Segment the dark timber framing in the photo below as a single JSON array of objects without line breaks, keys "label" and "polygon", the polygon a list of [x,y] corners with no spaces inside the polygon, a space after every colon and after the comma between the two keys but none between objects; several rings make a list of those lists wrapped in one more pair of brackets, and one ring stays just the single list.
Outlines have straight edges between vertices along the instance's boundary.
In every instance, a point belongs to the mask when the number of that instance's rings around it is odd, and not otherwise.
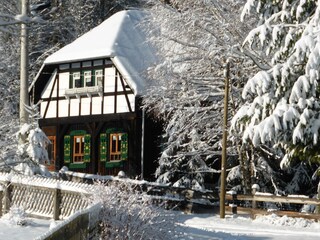
[{"label": "dark timber framing", "polygon": [[[55,169],[58,170],[64,166],[68,166],[71,170],[81,172],[104,175],[117,174],[120,170],[124,170],[129,176],[136,176],[141,174],[140,163],[141,165],[141,132],[142,128],[141,109],[141,100],[130,87],[127,81],[110,59],[94,59],[86,61],[86,60],[81,61],[57,64],[49,66],[45,65],[36,82],[34,82],[30,91],[31,97],[35,102],[42,101],[42,110],[43,116],[39,121],[39,125],[48,135],[55,137],[56,148],[56,154]],[[111,129],[121,129],[128,137],[128,157],[121,165],[111,166],[107,165],[100,157],[100,136]],[[79,164],[65,161],[64,152],[64,137],[69,136],[76,131],[81,131],[90,135],[90,161]],[[87,93],[84,91],[79,94],[75,91],[65,96],[60,88],[66,84],[67,75],[62,78],[62,74],[68,73],[69,77],[68,82],[68,87],[75,87],[69,85],[72,79],[71,74],[78,71],[82,75],[87,70],[91,70],[92,81],[96,81],[94,86],[102,87],[102,91],[97,88],[98,92]],[[150,133],[148,130],[148,125],[145,129],[149,137],[150,141],[146,141],[147,146],[142,149],[150,153],[145,154],[146,159],[156,159],[158,150],[154,140],[160,133],[152,121]],[[102,70],[102,86],[98,85],[98,78],[96,78],[95,70]],[[155,168],[152,160],[148,170],[149,176],[154,172]],[[115,103],[104,106],[109,99],[113,99]],[[126,106],[126,112],[119,108],[118,104],[121,104],[121,108]],[[45,91],[49,94],[42,98],[41,94]],[[101,104],[101,108],[94,105],[98,103]],[[55,108],[49,105],[56,103]],[[79,107],[77,112],[74,103]],[[85,82],[83,78],[83,87],[85,88]],[[109,81],[106,86],[104,81]],[[82,109],[87,106],[90,109]],[[102,61],[102,65],[97,63]],[[52,84],[48,84],[51,79]],[[113,89],[109,88],[112,84]],[[50,112],[54,109],[54,113]]]}]

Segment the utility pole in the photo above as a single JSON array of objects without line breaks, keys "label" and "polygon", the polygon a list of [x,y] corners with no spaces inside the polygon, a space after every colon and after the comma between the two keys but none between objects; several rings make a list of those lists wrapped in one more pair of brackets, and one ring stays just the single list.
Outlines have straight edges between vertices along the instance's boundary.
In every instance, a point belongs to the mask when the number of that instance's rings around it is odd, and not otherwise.
[{"label": "utility pole", "polygon": [[228,112],[228,108],[229,88],[229,77],[230,71],[229,60],[227,60],[224,71],[225,83],[225,88],[224,105],[224,109],[223,130],[223,136],[222,149],[221,170],[221,175],[220,180],[221,184],[220,189],[220,218],[225,218],[225,203],[226,183],[226,161],[227,155],[226,151],[227,145],[227,132]]},{"label": "utility pole", "polygon": [[143,181],[144,177],[144,152],[145,136],[145,110],[143,107],[142,112],[142,126],[141,143],[141,178]]},{"label": "utility pole", "polygon": [[[28,27],[26,23],[27,22],[22,22],[21,24],[20,49],[21,47],[20,69],[20,107],[19,105],[20,126],[21,126],[26,123],[28,123],[28,113],[25,106],[29,106],[28,85]],[[28,15],[29,0],[21,0],[21,14],[23,19],[25,19]],[[19,143],[24,143],[25,139],[21,136],[19,140],[21,142]]]}]

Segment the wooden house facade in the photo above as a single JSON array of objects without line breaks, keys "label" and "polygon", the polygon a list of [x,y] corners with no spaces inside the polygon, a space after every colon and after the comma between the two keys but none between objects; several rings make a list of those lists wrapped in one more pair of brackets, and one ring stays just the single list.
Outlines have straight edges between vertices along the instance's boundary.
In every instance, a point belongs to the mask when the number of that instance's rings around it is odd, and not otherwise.
[{"label": "wooden house facade", "polygon": [[144,34],[137,24],[145,17],[145,13],[138,11],[132,10],[117,13],[95,28],[47,58],[29,90],[31,101],[39,104],[41,117],[39,124],[52,143],[48,148],[50,161],[49,170],[58,170],[65,165],[73,171],[103,175],[115,175],[121,170],[131,176],[141,176],[150,178],[155,169],[155,161],[159,152],[158,137],[162,129],[144,114],[141,108],[141,100],[147,84],[142,74],[145,69],[155,62],[153,51],[146,42]]}]

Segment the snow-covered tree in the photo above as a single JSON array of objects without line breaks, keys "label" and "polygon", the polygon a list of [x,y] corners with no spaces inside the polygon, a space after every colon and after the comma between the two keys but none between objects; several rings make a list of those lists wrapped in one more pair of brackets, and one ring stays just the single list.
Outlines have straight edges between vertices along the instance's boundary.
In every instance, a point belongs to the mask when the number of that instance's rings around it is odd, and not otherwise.
[{"label": "snow-covered tree", "polygon": [[[241,1],[170,0],[172,1],[150,1],[152,18],[151,25],[146,29],[153,29],[150,33],[151,44],[155,46],[159,55],[159,64],[149,70],[147,75],[151,80],[153,85],[147,92],[144,101],[147,110],[165,122],[163,152],[159,160],[159,166],[156,173],[159,182],[171,182],[179,186],[199,188],[203,187],[205,173],[214,173],[213,165],[220,157],[220,142],[222,134],[222,117],[224,90],[224,81],[223,72],[226,59],[231,57],[231,76],[234,86],[232,93],[236,93],[236,86],[240,86],[245,78],[242,71],[249,67],[239,48],[246,34],[246,24],[240,24],[237,15],[241,5]],[[237,99],[229,105],[237,106]]]},{"label": "snow-covered tree", "polygon": [[[305,163],[298,163],[295,173],[298,177],[293,177],[293,181],[305,179],[301,177],[301,173],[308,172],[306,163],[314,163],[319,164],[319,136],[320,118],[319,91],[320,39],[318,34],[320,27],[320,10],[319,1],[305,0],[292,1],[284,0],[268,0],[264,1],[258,0],[248,0],[243,9],[241,17],[244,22],[246,16],[256,13],[259,17],[259,22],[257,27],[250,31],[243,44],[250,47],[252,51],[263,53],[270,68],[260,71],[247,82],[242,93],[245,103],[236,114],[232,121],[232,128],[233,134],[241,137],[244,144],[253,146],[255,150],[259,149],[271,156],[276,162],[281,160],[280,167],[285,168],[290,166],[290,162],[295,164],[298,159]],[[295,188],[288,186],[285,190],[290,191]]]},{"label": "snow-covered tree", "polygon": [[[13,162],[14,163],[19,164],[12,169],[24,174],[28,175],[41,174],[39,175],[51,176],[45,166],[45,162],[49,162],[47,147],[51,142],[45,134],[39,127],[38,122],[39,116],[38,105],[33,105],[31,106],[26,106],[26,109],[29,115],[30,123],[26,123],[20,127],[20,129],[17,134],[17,139],[19,139],[20,135],[28,137],[23,144],[21,142],[18,146],[17,154]],[[8,158],[6,161],[8,162]]]}]

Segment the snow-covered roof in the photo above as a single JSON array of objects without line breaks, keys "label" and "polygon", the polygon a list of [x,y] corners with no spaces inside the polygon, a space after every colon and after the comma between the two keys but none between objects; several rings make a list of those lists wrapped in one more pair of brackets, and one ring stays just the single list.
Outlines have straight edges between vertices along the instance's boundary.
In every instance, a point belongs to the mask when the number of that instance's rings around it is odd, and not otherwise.
[{"label": "snow-covered roof", "polygon": [[155,63],[156,59],[154,52],[151,46],[147,43],[146,38],[141,26],[141,23],[147,15],[145,11],[132,10],[117,12],[98,26],[94,28],[77,39],[73,42],[54,53],[47,58],[43,64],[47,65],[101,58],[110,58],[136,94],[142,94],[146,85],[145,80],[141,75],[143,71],[147,69],[152,63]]}]

